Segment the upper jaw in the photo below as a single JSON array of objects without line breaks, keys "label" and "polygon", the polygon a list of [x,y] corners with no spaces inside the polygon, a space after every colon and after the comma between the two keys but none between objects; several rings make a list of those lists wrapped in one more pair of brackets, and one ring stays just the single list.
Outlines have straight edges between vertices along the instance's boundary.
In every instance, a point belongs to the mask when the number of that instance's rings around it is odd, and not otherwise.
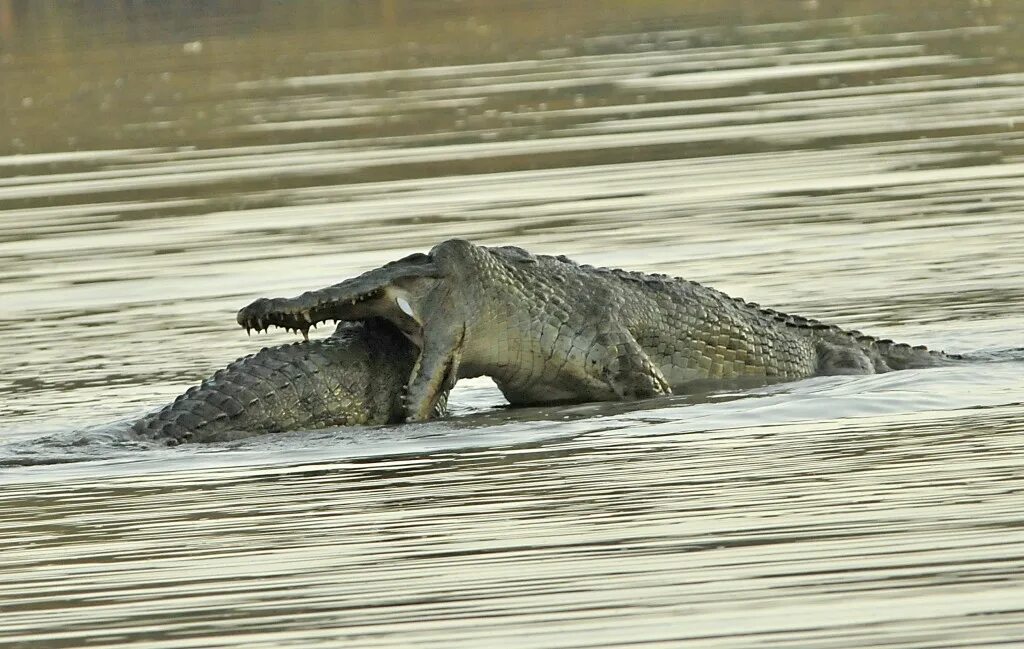
[{"label": "upper jaw", "polygon": [[260,298],[239,311],[236,317],[237,322],[248,331],[252,330],[263,331],[273,326],[299,331],[308,339],[308,328],[329,320],[363,320],[377,317],[387,319],[415,341],[421,338],[422,321],[418,303],[431,290],[440,274],[432,259],[426,255],[419,254],[405,258],[323,289],[306,292],[294,298]]},{"label": "upper jaw", "polygon": [[308,339],[308,329],[329,320],[362,320],[373,316],[372,309],[367,307],[379,298],[383,291],[375,291],[356,295],[347,300],[327,300],[319,299],[312,293],[306,293],[294,298],[259,298],[237,312],[236,321],[249,332],[250,330],[265,331],[274,326],[302,332],[304,337]]}]

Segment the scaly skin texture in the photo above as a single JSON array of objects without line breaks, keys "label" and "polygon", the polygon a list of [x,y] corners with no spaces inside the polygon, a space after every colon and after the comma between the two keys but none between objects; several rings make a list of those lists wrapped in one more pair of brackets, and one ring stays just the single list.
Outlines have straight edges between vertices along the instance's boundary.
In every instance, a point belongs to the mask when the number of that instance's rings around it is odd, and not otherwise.
[{"label": "scaly skin texture", "polygon": [[[364,323],[342,323],[329,338],[267,348],[236,361],[178,397],[174,402],[134,423],[130,429],[141,437],[174,445],[184,442],[219,441],[266,433],[346,425],[395,423],[404,419],[403,398],[405,386],[417,356],[417,348],[392,326],[380,319]],[[446,399],[441,398],[435,413],[443,411]]]},{"label": "scaly skin texture", "polygon": [[324,319],[357,320],[372,316],[390,320],[422,348],[410,381],[407,414],[410,421],[428,418],[437,399],[459,378],[490,375],[512,404],[644,398],[716,384],[761,384],[827,374],[863,374],[949,363],[959,357],[874,338],[809,319],[783,314],[680,278],[579,265],[564,257],[537,256],[515,247],[480,247],[462,240],[449,240],[434,247],[429,255],[415,254],[341,283],[294,298],[260,299],[238,312],[238,323],[261,330],[271,325],[303,330]]}]

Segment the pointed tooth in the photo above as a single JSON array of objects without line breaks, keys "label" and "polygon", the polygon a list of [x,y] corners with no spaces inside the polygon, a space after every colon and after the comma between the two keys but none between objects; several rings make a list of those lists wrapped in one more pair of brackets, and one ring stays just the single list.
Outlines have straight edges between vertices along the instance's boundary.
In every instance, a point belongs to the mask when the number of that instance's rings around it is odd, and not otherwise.
[{"label": "pointed tooth", "polygon": [[401,311],[403,312],[414,320],[419,322],[419,318],[417,317],[410,304],[406,298],[402,296],[397,296],[396,301]]},{"label": "pointed tooth", "polygon": [[256,322],[257,324],[256,328],[257,330],[258,331],[265,328],[263,322],[261,318],[257,318]]},{"label": "pointed tooth", "polygon": [[304,310],[301,315],[305,320],[308,324],[313,322],[310,310]]},{"label": "pointed tooth", "polygon": [[305,342],[309,342],[308,331],[308,327],[305,327],[301,329],[301,331],[302,335]]}]

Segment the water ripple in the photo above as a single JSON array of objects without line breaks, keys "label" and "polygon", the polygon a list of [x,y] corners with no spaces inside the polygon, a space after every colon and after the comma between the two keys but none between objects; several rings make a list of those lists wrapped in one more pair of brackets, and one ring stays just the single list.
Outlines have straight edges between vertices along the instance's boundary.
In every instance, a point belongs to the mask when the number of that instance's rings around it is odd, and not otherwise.
[{"label": "water ripple", "polygon": [[[50,23],[45,34],[1,14],[4,140],[0,144],[0,498],[0,638],[13,646],[479,647],[1006,646],[1021,638],[1024,564],[1020,523],[1022,405],[1022,342],[1024,155],[1019,11],[996,2],[912,7],[869,1],[850,8],[776,2],[704,10],[656,3],[603,9],[577,2],[527,9],[415,8],[388,16],[389,3],[357,3],[309,13],[315,1],[203,19],[178,43],[168,15],[139,7],[131,36],[102,16]],[[755,301],[904,341],[975,354],[979,360],[950,368],[860,377],[825,377],[763,389],[677,396],[640,403],[509,409],[487,379],[459,383],[449,420],[416,425],[309,431],[169,449],[124,439],[123,424],[257,345],[288,340],[281,332],[251,342],[234,325],[234,310],[257,295],[291,293],[326,284],[454,236],[570,255],[582,262],[679,274]],[[60,38],[64,24],[82,25],[74,38]]]}]

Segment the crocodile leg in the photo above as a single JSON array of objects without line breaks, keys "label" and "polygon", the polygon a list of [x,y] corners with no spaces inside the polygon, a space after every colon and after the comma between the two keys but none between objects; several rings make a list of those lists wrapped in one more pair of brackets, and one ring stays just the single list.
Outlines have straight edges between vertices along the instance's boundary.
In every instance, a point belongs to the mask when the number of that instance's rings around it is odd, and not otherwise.
[{"label": "crocodile leg", "polygon": [[[642,399],[671,394],[672,390],[667,380],[628,331],[623,329],[614,334],[600,336],[594,350],[606,363],[605,375],[609,386],[619,399]],[[593,361],[592,354],[587,356]]]},{"label": "crocodile leg", "polygon": [[411,374],[405,408],[408,421],[414,422],[427,420],[435,410],[439,398],[450,390],[455,385],[458,375],[465,332],[464,328],[453,329],[436,326],[426,326],[424,333],[424,346],[415,364]]}]

